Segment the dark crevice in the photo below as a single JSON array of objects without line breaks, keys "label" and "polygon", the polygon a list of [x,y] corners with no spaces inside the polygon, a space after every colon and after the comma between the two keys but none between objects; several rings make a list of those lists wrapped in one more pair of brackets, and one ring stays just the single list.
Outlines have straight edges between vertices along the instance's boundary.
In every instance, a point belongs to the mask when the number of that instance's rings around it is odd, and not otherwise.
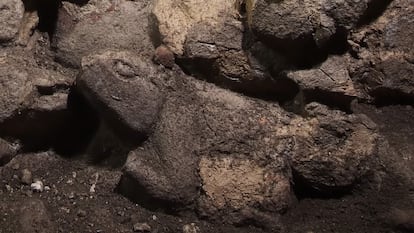
[{"label": "dark crevice", "polygon": [[348,114],[352,114],[351,105],[352,101],[355,100],[355,97],[346,95],[342,93],[329,92],[320,90],[306,90],[308,91],[304,91],[304,97],[306,104],[313,102],[317,102],[325,105],[331,108],[332,109],[340,110]]},{"label": "dark crevice", "polygon": [[414,95],[406,93],[404,93],[398,90],[394,90],[389,88],[383,87],[379,88],[377,88],[374,90],[370,92],[370,95],[374,97],[374,104],[378,107],[388,106],[395,105],[409,105],[414,106]]},{"label": "dark crevice", "polygon": [[381,16],[388,6],[393,0],[373,0],[368,3],[368,7],[363,16],[362,16],[357,24],[359,27],[370,24],[379,17]]},{"label": "dark crevice", "polygon": [[38,27],[37,27],[39,31],[48,33],[50,40],[52,40],[56,27],[58,16],[58,9],[59,9],[61,5],[61,1],[59,0],[47,0],[37,1],[27,0],[25,1],[24,1],[26,9],[30,9],[31,11],[35,10],[38,12],[39,22]]},{"label": "dark crevice", "polygon": [[292,64],[295,68],[300,69],[308,69],[313,67],[321,63],[326,60],[328,56],[328,52],[324,49],[319,48],[315,41],[313,39],[312,35],[308,35],[297,39],[275,39],[277,38],[263,36],[260,40],[270,48],[274,50],[282,55],[287,59],[289,64]]},{"label": "dark crevice", "polygon": [[303,199],[311,198],[324,199],[338,199],[348,195],[352,194],[352,186],[342,187],[330,188],[332,187],[322,187],[318,189],[314,187],[308,182],[296,171],[292,169],[293,181],[293,190],[296,196],[299,201]]},{"label": "dark crevice", "polygon": [[19,141],[22,145],[22,152],[34,152],[43,151],[51,149],[63,156],[68,157],[73,156],[85,150],[96,128],[96,116],[90,112],[89,108],[72,93],[69,96],[68,107],[63,109],[48,111],[32,109],[27,109],[0,123],[0,137],[9,138]]}]

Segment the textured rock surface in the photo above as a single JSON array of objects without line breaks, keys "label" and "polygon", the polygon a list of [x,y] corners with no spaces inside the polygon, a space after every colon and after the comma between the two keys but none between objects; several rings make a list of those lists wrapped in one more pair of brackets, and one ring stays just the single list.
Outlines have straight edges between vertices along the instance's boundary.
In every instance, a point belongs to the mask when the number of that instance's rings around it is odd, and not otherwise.
[{"label": "textured rock surface", "polygon": [[220,1],[180,0],[147,0],[143,1],[113,0],[25,1],[24,14],[21,1],[6,0],[0,3],[0,89],[0,232],[126,232],[145,230],[153,232],[381,232],[410,231],[412,227],[414,165],[412,156],[414,124],[413,119],[413,0],[239,0]]},{"label": "textured rock surface", "polygon": [[189,0],[191,1],[183,0],[176,1],[170,0],[158,0],[154,2],[153,13],[156,25],[161,36],[162,42],[168,46],[176,54],[182,55],[184,51],[183,47],[188,33],[194,25],[201,23],[206,23],[217,31],[224,25],[224,23],[228,20],[237,15],[236,0],[225,1],[215,0],[206,2],[201,0]]},{"label": "textured rock surface", "polygon": [[79,67],[81,59],[84,56],[109,49],[127,49],[144,54],[151,54],[153,49],[148,28],[149,1],[129,1],[123,0],[119,1],[111,0],[103,1],[89,1],[85,6],[78,6],[74,4],[64,2],[59,14],[59,18],[57,24],[54,47],[57,49],[56,58],[61,62],[70,66]]},{"label": "textured rock surface", "polygon": [[10,143],[0,138],[0,166],[1,166],[8,163],[17,153],[18,149],[19,149],[17,145],[13,145]]},{"label": "textured rock surface", "polygon": [[306,70],[301,70],[290,72],[286,75],[291,79],[299,85],[300,89],[307,92],[318,91],[324,92],[339,93],[346,96],[357,97],[361,96],[355,88],[353,83],[349,75],[347,67],[347,61],[346,57],[334,56],[329,58],[317,68]]},{"label": "textured rock surface", "polygon": [[19,30],[20,24],[23,17],[24,12],[24,8],[22,0],[5,0],[0,3],[0,43],[5,42],[9,42],[15,39]]},{"label": "textured rock surface", "polygon": [[[38,66],[32,57],[26,57],[21,51],[3,50],[0,54],[0,62],[1,66],[0,79],[0,122],[1,122],[28,109],[34,109],[43,110],[58,109],[62,107],[62,100],[64,105],[68,96],[66,91],[73,81],[73,79],[59,72],[48,70]],[[59,98],[59,92],[63,94],[63,98]]]},{"label": "textured rock surface", "polygon": [[[412,62],[414,58],[414,53],[412,48],[414,28],[412,25],[414,8],[411,4],[405,1],[394,1],[390,5],[388,10],[372,24],[355,31],[351,36],[352,47],[355,54],[359,59],[354,61],[351,67],[352,78],[356,84],[362,90],[380,103],[391,103],[395,102],[414,103],[413,67]],[[399,10],[401,6],[404,10]]]},{"label": "textured rock surface", "polygon": [[85,57],[82,62],[82,74],[77,80],[77,86],[80,91],[93,105],[110,125],[115,125],[119,124],[115,130],[119,134],[130,138],[145,137],[152,132],[153,124],[157,117],[163,102],[163,97],[158,87],[150,81],[157,76],[157,70],[152,64],[131,53],[123,52],[107,52],[102,54],[93,56]]},{"label": "textured rock surface", "polygon": [[[276,104],[246,97],[191,78],[180,73],[165,70],[170,82],[159,87],[160,95],[165,97],[166,101],[158,113],[146,116],[154,121],[154,131],[143,145],[129,153],[124,169],[124,174],[119,187],[120,192],[148,208],[175,210],[185,207],[196,208],[202,216],[212,219],[220,218],[231,223],[241,223],[249,219],[263,225],[262,218],[269,219],[287,209],[294,199],[291,184],[290,160],[295,171],[314,188],[323,190],[340,189],[351,185],[375,166],[374,160],[377,144],[374,124],[365,118],[329,110],[326,106],[314,104],[307,107],[308,117],[304,118],[287,113]],[[118,106],[119,102],[109,96],[104,87],[96,88],[92,91],[84,88],[97,85],[121,83],[113,74],[117,69],[110,61],[128,61],[131,67],[145,67],[149,69],[135,71],[141,80],[151,69],[144,65],[147,64],[132,54],[120,52],[116,53],[109,52],[103,55],[94,56],[94,64],[100,69],[91,69],[87,64],[78,84],[84,93],[95,93],[95,98],[87,97],[92,104],[99,102],[113,109],[117,114],[117,121],[107,122],[111,127],[116,129],[125,123],[130,115],[137,116],[146,112]],[[162,76],[155,76],[150,73],[145,77],[152,79],[152,83],[161,83]],[[112,78],[105,81],[95,77],[103,70],[111,75],[104,75]],[[130,82],[122,90],[134,87],[135,92],[140,89]],[[139,103],[135,106],[150,106]],[[97,98],[96,94],[105,94]],[[127,103],[135,102],[132,98]],[[87,82],[81,80],[89,77]],[[240,177],[251,177],[246,180]]]},{"label": "textured rock surface", "polygon": [[376,124],[364,115],[347,115],[339,111],[333,111],[320,104],[312,103],[305,107],[306,113],[312,117],[310,127],[302,127],[303,131],[301,134],[306,136],[297,135],[297,151],[292,157],[292,167],[297,174],[306,182],[315,189],[323,191],[331,191],[337,189],[345,188],[352,185],[369,171],[375,168],[377,160],[379,139],[379,135],[375,132],[376,128]]}]

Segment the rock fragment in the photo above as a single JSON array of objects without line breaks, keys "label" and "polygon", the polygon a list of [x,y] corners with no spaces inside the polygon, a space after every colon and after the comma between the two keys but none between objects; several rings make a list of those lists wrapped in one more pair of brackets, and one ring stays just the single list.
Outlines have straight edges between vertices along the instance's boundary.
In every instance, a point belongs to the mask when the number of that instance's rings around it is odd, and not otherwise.
[{"label": "rock fragment", "polygon": [[27,169],[23,169],[21,173],[21,177],[20,179],[23,184],[28,184],[26,185],[32,184],[32,173]]},{"label": "rock fragment", "polygon": [[133,230],[135,232],[151,232],[151,226],[147,223],[136,223],[135,225],[134,223]]},{"label": "rock fragment", "polygon": [[36,181],[32,183],[31,186],[32,191],[37,192],[43,192],[44,188],[43,182],[39,180],[34,180]]},{"label": "rock fragment", "polygon": [[0,43],[9,42],[16,39],[17,35],[24,12],[24,6],[22,0],[2,0],[0,3]]}]

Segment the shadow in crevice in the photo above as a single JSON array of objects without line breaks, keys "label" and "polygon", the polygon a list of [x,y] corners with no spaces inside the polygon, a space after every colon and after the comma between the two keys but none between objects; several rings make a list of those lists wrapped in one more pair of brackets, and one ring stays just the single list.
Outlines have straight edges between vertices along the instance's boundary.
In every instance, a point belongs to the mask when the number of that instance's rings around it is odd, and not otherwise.
[{"label": "shadow in crevice", "polygon": [[368,3],[368,7],[363,16],[362,16],[357,24],[358,28],[359,27],[370,24],[371,23],[376,20],[376,19],[382,15],[389,5],[393,0],[379,0],[375,1],[371,1]]},{"label": "shadow in crevice", "polygon": [[49,111],[43,110],[29,109],[22,111],[14,116],[0,123],[0,137],[5,138],[9,138],[20,142],[22,145],[21,152],[34,152],[43,151],[51,149],[57,153],[65,157],[72,157],[82,152],[87,146],[97,128],[96,121],[96,115],[90,111],[86,104],[79,99],[70,92],[67,108],[63,108]]},{"label": "shadow in crevice", "polygon": [[347,195],[352,194],[352,186],[334,188],[326,187],[322,187],[318,189],[314,187],[296,171],[292,169],[293,181],[293,190],[296,196],[299,201],[303,199],[311,198],[324,199],[339,199]]},{"label": "shadow in crevice", "polygon": [[39,22],[37,28],[39,31],[48,33],[50,40],[52,40],[56,27],[58,16],[58,11],[61,6],[61,1],[59,0],[47,0],[37,1],[29,0],[25,0],[23,1],[25,8],[26,11],[37,11],[38,16],[39,18]]}]

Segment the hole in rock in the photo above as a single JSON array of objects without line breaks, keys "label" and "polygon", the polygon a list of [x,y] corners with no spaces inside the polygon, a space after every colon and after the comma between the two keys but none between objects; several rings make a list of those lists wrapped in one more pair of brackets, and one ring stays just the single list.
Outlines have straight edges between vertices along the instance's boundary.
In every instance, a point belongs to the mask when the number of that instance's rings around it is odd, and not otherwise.
[{"label": "hole in rock", "polygon": [[85,150],[96,130],[97,124],[97,118],[84,101],[75,93],[71,92],[68,98],[67,108],[49,111],[35,110],[26,110],[15,116],[0,123],[0,137],[9,138],[20,141],[23,152],[34,152],[52,149],[62,156],[73,156]]},{"label": "hole in rock", "polygon": [[331,188],[329,187],[321,187],[321,189],[318,189],[314,187],[301,176],[297,171],[293,170],[292,169],[293,179],[293,190],[294,192],[296,197],[300,200],[308,198],[329,199],[338,199],[343,197],[344,196],[351,194],[352,190],[352,186],[346,187]]}]

